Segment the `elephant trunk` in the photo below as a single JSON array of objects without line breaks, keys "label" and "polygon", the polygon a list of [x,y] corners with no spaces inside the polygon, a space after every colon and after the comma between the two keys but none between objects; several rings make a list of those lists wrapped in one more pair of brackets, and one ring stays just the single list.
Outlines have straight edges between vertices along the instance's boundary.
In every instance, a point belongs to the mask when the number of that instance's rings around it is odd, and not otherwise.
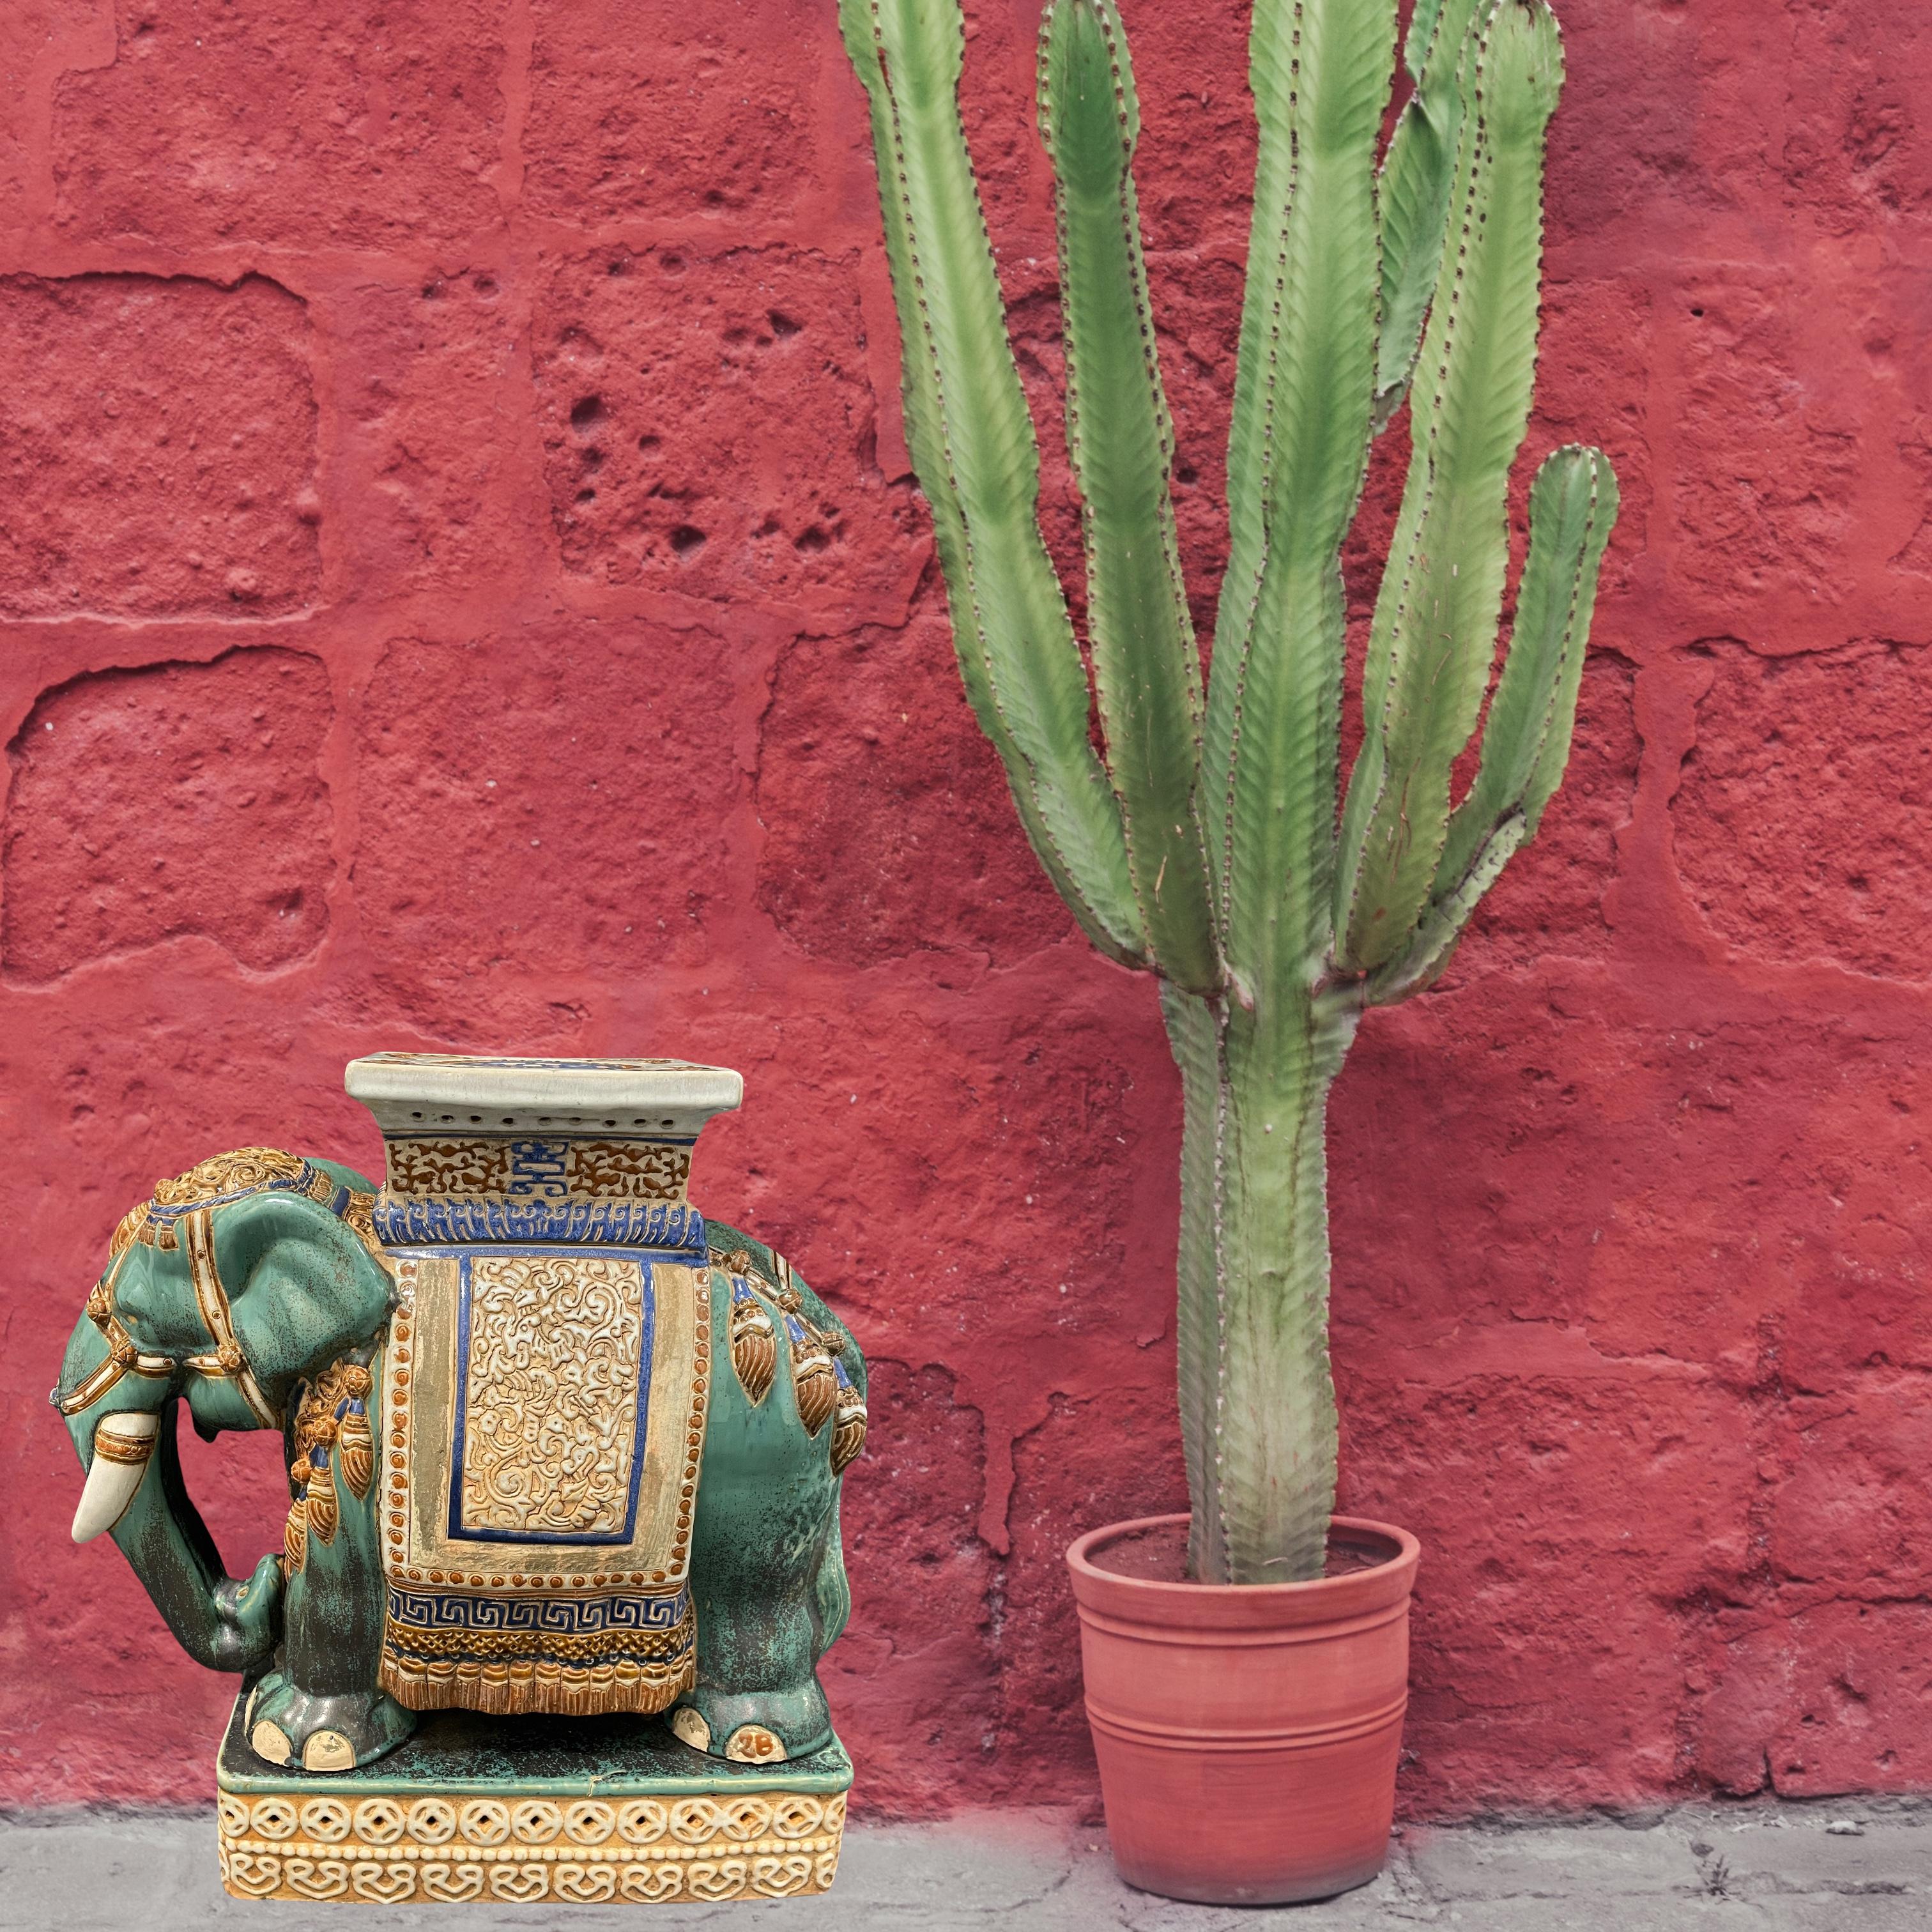
[{"label": "elephant trunk", "polygon": [[103,1417],[96,1426],[87,1480],[74,1519],[71,1534],[76,1544],[84,1544],[114,1527],[125,1514],[142,1483],[154,1448],[159,1418],[152,1412],[118,1412]]}]

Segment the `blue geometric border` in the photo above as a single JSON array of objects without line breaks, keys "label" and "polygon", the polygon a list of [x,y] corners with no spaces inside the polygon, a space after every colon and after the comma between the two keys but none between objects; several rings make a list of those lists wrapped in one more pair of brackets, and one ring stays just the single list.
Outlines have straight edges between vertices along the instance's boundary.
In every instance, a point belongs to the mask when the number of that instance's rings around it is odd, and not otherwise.
[{"label": "blue geometric border", "polygon": [[639,1204],[602,1201],[565,1204],[378,1196],[373,1212],[376,1237],[386,1246],[524,1243],[646,1247],[669,1252],[704,1253],[706,1237],[703,1216],[688,1204]]}]

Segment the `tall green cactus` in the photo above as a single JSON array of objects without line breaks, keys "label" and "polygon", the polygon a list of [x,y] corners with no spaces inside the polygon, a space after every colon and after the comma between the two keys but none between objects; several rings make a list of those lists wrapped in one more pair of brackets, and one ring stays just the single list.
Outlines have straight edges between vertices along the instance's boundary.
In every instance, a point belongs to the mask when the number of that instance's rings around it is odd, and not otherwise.
[{"label": "tall green cactus", "polygon": [[[1039,44],[1040,128],[1056,176],[1070,457],[1082,502],[1092,683],[1105,754],[1094,751],[1086,665],[1037,523],[1038,459],[957,104],[964,40],[958,0],[839,0],[844,40],[868,94],[902,344],[908,441],[933,513],[964,681],[1040,860],[1094,943],[1112,959],[1154,972],[1184,1088],[1179,1390],[1192,1504],[1190,1570],[1210,1582],[1299,1581],[1322,1574],[1336,1479],[1336,1422],[1327,1340],[1326,1099],[1364,1010],[1425,989],[1445,967],[1475,903],[1535,827],[1566,764],[1599,564],[1617,512],[1615,476],[1597,449],[1558,449],[1532,484],[1530,546],[1504,664],[1482,727],[1478,776],[1459,802],[1450,781],[1490,688],[1508,560],[1507,484],[1528,421],[1538,320],[1544,133],[1562,83],[1561,40],[1546,0],[1417,0],[1403,55],[1413,91],[1379,159],[1396,56],[1397,0],[1254,0],[1250,57],[1260,148],[1229,455],[1230,546],[1204,702],[1170,501],[1172,430],[1160,379],[1132,173],[1139,108],[1115,0],[1047,0]],[[1371,440],[1409,402],[1410,470],[1368,641],[1362,747],[1338,804],[1345,633],[1341,549],[1359,503]]]}]

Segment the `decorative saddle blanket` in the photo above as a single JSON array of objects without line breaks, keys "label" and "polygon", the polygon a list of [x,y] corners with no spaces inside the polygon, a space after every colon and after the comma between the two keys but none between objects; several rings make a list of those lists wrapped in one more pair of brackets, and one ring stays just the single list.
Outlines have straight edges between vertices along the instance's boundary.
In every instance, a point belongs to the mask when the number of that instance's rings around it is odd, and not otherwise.
[{"label": "decorative saddle blanket", "polygon": [[710,1367],[709,1289],[700,1258],[599,1249],[486,1248],[395,1257],[398,1300],[383,1360],[383,1554],[388,1595],[380,1682],[400,1703],[418,1710],[455,1706],[498,1713],[653,1712],[666,1708],[695,1680],[695,1624],[687,1576]]}]

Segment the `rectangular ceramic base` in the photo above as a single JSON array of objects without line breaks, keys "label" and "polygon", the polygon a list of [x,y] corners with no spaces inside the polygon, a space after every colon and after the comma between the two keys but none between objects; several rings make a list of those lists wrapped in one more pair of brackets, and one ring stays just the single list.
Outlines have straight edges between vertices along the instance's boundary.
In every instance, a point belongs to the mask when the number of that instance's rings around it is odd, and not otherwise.
[{"label": "rectangular ceramic base", "polygon": [[831,1886],[838,1855],[852,1765],[836,1740],[809,1758],[760,1768],[708,1758],[681,1744],[659,1720],[633,1718],[496,1718],[455,1710],[424,1714],[414,1736],[386,1758],[363,1770],[329,1774],[269,1767],[248,1748],[238,1700],[218,1759],[220,1870],[228,1893],[248,1898],[380,1903],[553,1900],[574,1904],[753,1899],[820,1892]]}]

